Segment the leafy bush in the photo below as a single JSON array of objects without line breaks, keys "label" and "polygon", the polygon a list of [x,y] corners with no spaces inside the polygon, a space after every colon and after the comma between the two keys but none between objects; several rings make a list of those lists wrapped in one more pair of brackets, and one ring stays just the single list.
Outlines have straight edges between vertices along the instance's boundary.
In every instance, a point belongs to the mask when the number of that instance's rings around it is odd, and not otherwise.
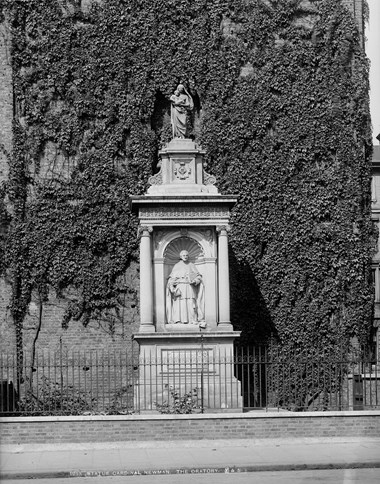
[{"label": "leafy bush", "polygon": [[171,388],[170,391],[170,396],[171,398],[169,402],[165,401],[165,402],[161,404],[155,403],[157,410],[162,414],[191,414],[196,410],[200,409],[198,402],[198,390],[199,389],[195,388],[181,396],[178,390]]},{"label": "leafy bush", "polygon": [[25,396],[20,399],[18,403],[18,410],[23,415],[82,415],[86,413],[91,413],[95,402],[95,398],[91,398],[89,394],[79,390],[70,385],[62,385],[53,381],[44,375],[37,391],[27,391]]},{"label": "leafy bush", "polygon": [[120,388],[120,389],[114,392],[112,398],[111,403],[108,407],[105,413],[108,415],[127,415],[133,413],[134,409],[134,401],[133,386],[130,384]]}]

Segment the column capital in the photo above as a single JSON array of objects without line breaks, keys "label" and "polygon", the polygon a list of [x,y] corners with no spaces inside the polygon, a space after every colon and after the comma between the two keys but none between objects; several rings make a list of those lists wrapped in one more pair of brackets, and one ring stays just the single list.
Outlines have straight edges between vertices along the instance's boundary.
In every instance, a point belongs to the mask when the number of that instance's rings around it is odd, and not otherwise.
[{"label": "column capital", "polygon": [[219,225],[221,226],[216,226],[216,231],[218,234],[219,235],[226,235],[221,233],[223,232],[227,232],[226,233],[230,231],[231,229],[230,225]]},{"label": "column capital", "polygon": [[153,231],[153,227],[151,226],[146,225],[142,225],[138,227],[138,234],[141,236],[150,236],[150,235]]}]

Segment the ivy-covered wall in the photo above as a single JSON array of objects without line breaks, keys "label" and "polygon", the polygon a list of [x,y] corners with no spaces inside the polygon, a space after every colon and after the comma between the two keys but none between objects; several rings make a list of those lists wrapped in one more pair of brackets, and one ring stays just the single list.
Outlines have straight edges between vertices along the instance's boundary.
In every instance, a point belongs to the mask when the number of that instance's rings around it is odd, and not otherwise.
[{"label": "ivy-covered wall", "polygon": [[185,83],[194,96],[196,107],[191,133],[207,152],[208,170],[217,176],[220,192],[240,195],[232,216],[231,249],[232,321],[236,329],[242,329],[242,342],[254,342],[274,335],[285,345],[332,346],[354,336],[364,341],[370,332],[372,300],[370,273],[372,227],[370,219],[370,163],[371,145],[368,100],[368,63],[361,46],[358,29],[351,14],[340,0],[150,0],[107,0],[82,9],[76,0],[2,0],[3,11],[12,30],[12,66],[16,112],[13,127],[13,150],[5,193],[9,211],[8,237],[2,262],[11,290],[9,308],[18,346],[22,347],[23,327],[32,296],[40,308],[57,298],[63,307],[61,325],[65,328],[82,323],[106,322],[111,332],[119,329],[122,307],[134,309],[137,299],[137,221],[129,210],[129,196],[144,194],[150,174],[156,169],[158,150],[169,136],[169,97],[178,82]]}]

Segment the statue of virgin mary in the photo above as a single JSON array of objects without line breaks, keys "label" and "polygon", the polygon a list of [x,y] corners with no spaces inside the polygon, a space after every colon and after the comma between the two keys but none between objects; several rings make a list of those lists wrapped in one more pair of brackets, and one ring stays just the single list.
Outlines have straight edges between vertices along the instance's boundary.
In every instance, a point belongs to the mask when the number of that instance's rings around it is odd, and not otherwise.
[{"label": "statue of virgin mary", "polygon": [[171,105],[171,120],[172,126],[173,138],[186,138],[186,123],[187,115],[188,111],[192,110],[194,106],[193,100],[191,96],[184,86],[185,85],[179,84],[173,95],[170,97]]}]

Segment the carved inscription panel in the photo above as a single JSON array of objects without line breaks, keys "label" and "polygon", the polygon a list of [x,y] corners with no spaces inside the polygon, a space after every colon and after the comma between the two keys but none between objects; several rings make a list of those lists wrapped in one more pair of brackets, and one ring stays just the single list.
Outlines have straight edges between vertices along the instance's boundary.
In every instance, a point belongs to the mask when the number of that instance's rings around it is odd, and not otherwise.
[{"label": "carved inscription panel", "polygon": [[215,372],[215,368],[213,354],[213,349],[209,348],[196,348],[184,350],[176,349],[172,350],[161,349],[161,369],[162,373],[176,373],[180,372],[196,374],[201,371],[209,373]]}]

